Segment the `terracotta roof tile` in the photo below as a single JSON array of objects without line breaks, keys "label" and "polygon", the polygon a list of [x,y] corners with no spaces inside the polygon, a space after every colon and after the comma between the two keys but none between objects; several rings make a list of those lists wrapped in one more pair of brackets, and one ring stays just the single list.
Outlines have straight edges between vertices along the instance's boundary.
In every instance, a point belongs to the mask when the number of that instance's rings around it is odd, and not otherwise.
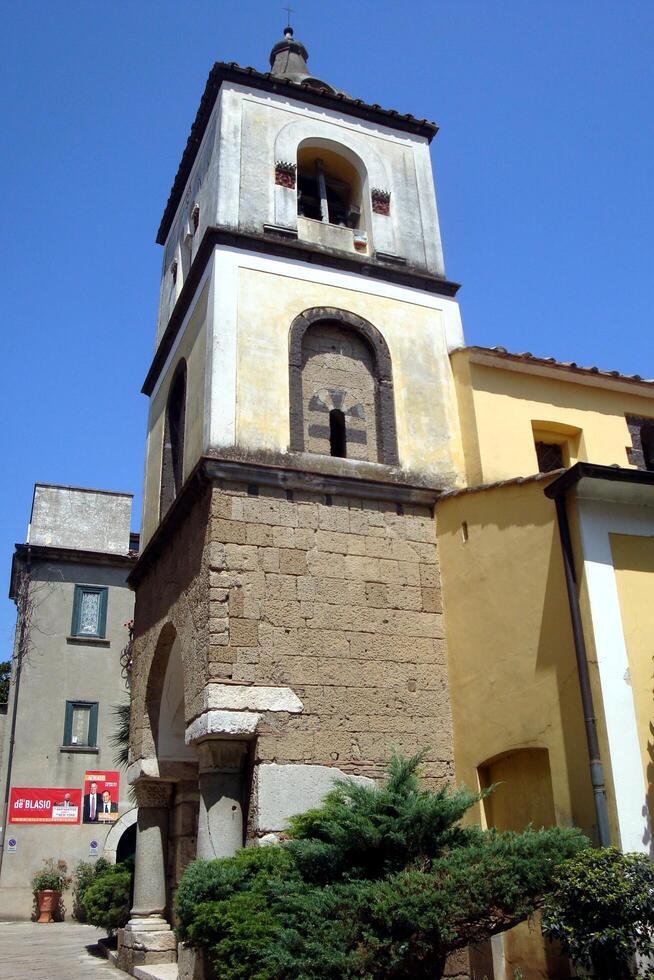
[{"label": "terracotta roof tile", "polygon": [[654,386],[654,379],[645,379],[640,374],[627,375],[615,370],[603,370],[595,366],[582,366],[573,361],[567,362],[558,360],[553,357],[544,357],[535,355],[530,352],[510,352],[502,346],[490,347],[484,347],[476,345],[471,345],[454,349],[452,353],[462,350],[475,351],[480,353],[503,358],[509,361],[527,363],[537,365],[552,366],[583,374],[591,374],[650,386]]},{"label": "terracotta roof tile", "polygon": [[567,472],[566,467],[548,472],[516,477],[499,481],[442,491],[439,496],[439,500],[445,498],[458,496],[510,486],[515,486],[548,480],[557,478]]}]

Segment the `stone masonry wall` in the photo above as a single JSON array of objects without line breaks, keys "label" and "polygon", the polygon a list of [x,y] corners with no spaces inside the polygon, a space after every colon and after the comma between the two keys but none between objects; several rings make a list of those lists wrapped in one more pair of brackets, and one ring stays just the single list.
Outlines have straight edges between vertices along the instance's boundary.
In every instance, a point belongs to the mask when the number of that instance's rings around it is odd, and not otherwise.
[{"label": "stone masonry wall", "polygon": [[207,676],[207,664],[209,605],[209,544],[211,492],[207,487],[204,494],[193,503],[187,515],[169,534],[168,539],[136,587],[133,658],[131,685],[131,712],[130,757],[134,759],[155,755],[151,710],[148,700],[148,686],[161,689],[167,663],[166,656],[159,656],[166,629],[170,623],[181,640],[186,679],[185,704],[187,713],[192,716],[202,711],[203,693]]},{"label": "stone masonry wall", "polygon": [[453,750],[435,527],[430,508],[237,484],[206,487],[168,537],[138,583],[136,593],[134,664],[132,680],[132,759],[154,755],[152,706],[147,699],[167,667],[161,640],[173,626],[179,639],[184,663],[186,720],[189,724],[203,709],[203,689],[208,682],[291,687],[303,704],[302,714],[269,713],[260,725],[253,762],[302,763],[332,766],[346,772],[378,778],[393,746],[409,754],[427,747],[425,782],[434,784],[453,777]]},{"label": "stone masonry wall", "polygon": [[331,764],[347,772],[379,777],[392,746],[410,754],[426,747],[425,780],[434,783],[453,777],[452,737],[434,520],[429,508],[253,487],[233,484],[213,489],[209,538],[209,680],[247,684],[291,686],[305,706],[300,716],[269,716],[257,740],[256,762]]}]

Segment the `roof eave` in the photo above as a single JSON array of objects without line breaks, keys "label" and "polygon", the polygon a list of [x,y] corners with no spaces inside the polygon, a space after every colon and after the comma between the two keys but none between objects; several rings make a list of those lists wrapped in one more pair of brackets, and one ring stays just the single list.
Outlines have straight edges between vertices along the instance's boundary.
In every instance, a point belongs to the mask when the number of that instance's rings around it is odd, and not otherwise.
[{"label": "roof eave", "polygon": [[376,104],[370,105],[339,93],[328,93],[325,89],[319,90],[267,73],[262,73],[252,68],[243,68],[233,63],[216,62],[209,75],[196,117],[191,130],[156,237],[157,244],[164,245],[168,235],[220,89],[224,82],[246,83],[253,87],[267,91],[282,91],[307,103],[338,110],[360,118],[371,119],[389,127],[422,136],[430,142],[438,131],[438,125],[425,119],[419,120],[409,114],[402,115],[395,110],[387,110]]},{"label": "roof eave", "polygon": [[567,470],[544,489],[544,494],[551,499],[565,495],[569,490],[578,485],[582,479],[598,480],[628,484],[633,486],[642,485],[654,486],[654,472],[650,471],[609,465],[595,464],[587,462],[578,462]]}]

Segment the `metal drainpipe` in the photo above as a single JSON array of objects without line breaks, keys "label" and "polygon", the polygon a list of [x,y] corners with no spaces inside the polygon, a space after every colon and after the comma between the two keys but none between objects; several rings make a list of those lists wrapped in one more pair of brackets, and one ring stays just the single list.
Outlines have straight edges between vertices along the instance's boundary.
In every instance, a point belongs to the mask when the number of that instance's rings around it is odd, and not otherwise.
[{"label": "metal drainpipe", "polygon": [[[25,636],[25,617],[23,616],[20,621],[15,682],[9,747],[3,806],[3,818],[0,833],[0,873],[1,875],[5,847],[6,831],[9,813],[9,802],[14,751],[20,684]],[[29,584],[29,576],[31,569],[31,553],[28,545],[26,568]]]},{"label": "metal drainpipe", "polygon": [[611,846],[611,842],[603,765],[601,761],[592,694],[577,586],[573,552],[566,506],[565,493],[555,497],[557,518],[562,549],[565,576],[581,694],[587,743],[590,760],[590,773],[593,790],[598,831],[599,845],[603,847]]}]

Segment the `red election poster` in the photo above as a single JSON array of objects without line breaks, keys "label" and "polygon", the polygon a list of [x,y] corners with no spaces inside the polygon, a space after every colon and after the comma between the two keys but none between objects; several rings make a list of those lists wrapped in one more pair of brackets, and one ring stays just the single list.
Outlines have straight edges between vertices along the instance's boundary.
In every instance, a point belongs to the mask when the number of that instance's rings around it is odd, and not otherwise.
[{"label": "red election poster", "polygon": [[80,823],[81,807],[81,793],[79,789],[45,788],[20,788],[12,787],[10,796],[9,823],[40,824],[76,824]]},{"label": "red election poster", "polygon": [[119,771],[97,771],[86,771],[84,780],[83,823],[110,823],[116,820],[118,816],[119,790]]}]

